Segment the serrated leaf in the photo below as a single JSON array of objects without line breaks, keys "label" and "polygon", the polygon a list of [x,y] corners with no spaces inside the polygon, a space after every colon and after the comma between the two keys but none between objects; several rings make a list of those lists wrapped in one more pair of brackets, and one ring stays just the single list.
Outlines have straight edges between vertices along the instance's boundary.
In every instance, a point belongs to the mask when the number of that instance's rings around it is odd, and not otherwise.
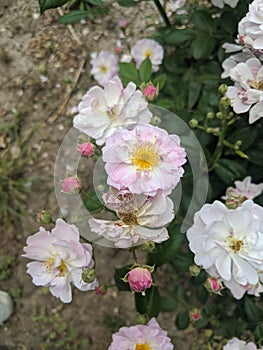
[{"label": "serrated leaf", "polygon": [[244,178],[246,174],[246,170],[242,164],[240,160],[239,162],[233,160],[225,159],[220,159],[217,164],[215,168],[215,172],[218,177],[225,183],[229,185],[230,184],[232,184],[235,180],[242,179]]},{"label": "serrated leaf", "polygon": [[125,62],[119,62],[119,71],[121,78],[121,79],[125,86],[126,85],[130,82],[134,82],[137,86],[139,82],[138,76],[138,72],[134,63],[132,62],[129,63]]},{"label": "serrated leaf", "polygon": [[159,86],[159,90],[161,90],[164,86],[166,82],[167,79],[167,75],[165,74],[161,74],[157,76],[156,76],[153,81],[154,86],[158,86],[157,85]]},{"label": "serrated leaf", "polygon": [[129,283],[123,281],[122,278],[129,272],[132,265],[130,265],[120,268],[115,268],[114,278],[116,286],[117,287],[119,291],[130,291],[130,288]]},{"label": "serrated leaf", "polygon": [[39,1],[39,5],[41,14],[43,14],[47,9],[56,8],[61,6],[65,4],[69,0],[37,0]]},{"label": "serrated leaf", "polygon": [[183,310],[177,315],[175,323],[176,327],[180,330],[183,330],[187,328],[190,322],[189,314],[187,310]]},{"label": "serrated leaf", "polygon": [[68,25],[69,24],[73,24],[78,22],[83,19],[87,17],[88,13],[88,11],[84,10],[74,10],[76,11],[72,11],[60,17],[59,20],[60,23]]},{"label": "serrated leaf", "polygon": [[152,71],[152,64],[149,58],[146,58],[141,64],[139,68],[139,75],[141,82],[148,82],[150,80]]},{"label": "serrated leaf", "polygon": [[186,28],[182,29],[172,28],[165,33],[164,38],[165,43],[169,45],[178,45],[183,43],[186,41],[191,41],[193,38],[195,34],[195,32],[194,30],[190,28]]},{"label": "serrated leaf", "polygon": [[192,21],[197,28],[206,31],[206,32],[211,34],[213,31],[214,26],[214,22],[208,12],[199,10],[201,11],[195,11],[192,16]]},{"label": "serrated leaf", "polygon": [[161,296],[160,299],[160,311],[165,312],[172,312],[176,310],[178,306],[178,303],[174,298],[170,297]]},{"label": "serrated leaf", "polygon": [[214,48],[216,43],[215,39],[205,34],[200,34],[192,41],[191,46],[191,50],[193,57],[197,60],[202,59],[210,57],[209,56],[212,52]]},{"label": "serrated leaf", "polygon": [[136,6],[136,1],[132,0],[118,0],[118,4],[121,6],[126,7],[132,7]]}]

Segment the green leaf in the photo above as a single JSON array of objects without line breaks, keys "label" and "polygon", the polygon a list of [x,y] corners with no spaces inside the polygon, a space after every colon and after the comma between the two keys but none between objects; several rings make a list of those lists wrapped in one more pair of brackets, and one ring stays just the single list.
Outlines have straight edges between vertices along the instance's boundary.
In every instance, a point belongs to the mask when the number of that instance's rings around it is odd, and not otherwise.
[{"label": "green leaf", "polygon": [[177,315],[175,323],[176,327],[180,330],[183,330],[187,328],[190,322],[189,314],[187,310],[183,310]]},{"label": "green leaf", "polygon": [[141,80],[141,82],[148,82],[150,79],[152,71],[152,64],[149,58],[146,58],[141,64],[139,70],[139,76]]},{"label": "green leaf", "polygon": [[212,52],[214,48],[216,43],[215,39],[211,37],[206,34],[199,34],[192,42],[191,46],[191,50],[193,57],[197,60],[207,58]]},{"label": "green leaf", "polygon": [[251,300],[251,298],[246,296],[245,298],[244,305],[244,309],[246,316],[248,320],[248,321],[253,322],[257,322],[261,320],[262,319],[260,310],[256,307],[255,303]]},{"label": "green leaf", "polygon": [[226,319],[218,325],[218,331],[222,336],[226,338],[230,338],[235,336],[239,338],[246,328],[247,323],[243,321],[235,318],[228,318],[230,319]]},{"label": "green leaf", "polygon": [[83,198],[83,202],[85,206],[88,210],[90,213],[98,211],[103,209],[103,205],[98,198],[95,191],[91,191],[88,193],[88,197]]},{"label": "green leaf", "polygon": [[76,11],[72,11],[60,17],[59,20],[60,23],[68,25],[69,24],[73,24],[78,22],[83,19],[87,17],[88,13],[88,11],[84,10],[74,10]]},{"label": "green leaf", "polygon": [[157,76],[156,76],[153,81],[153,83],[156,87],[158,83],[159,85],[159,90],[161,90],[164,86],[166,82],[167,78],[167,75],[165,74],[161,74]]},{"label": "green leaf", "polygon": [[192,109],[198,100],[201,92],[202,86],[202,85],[193,81],[192,80],[189,84],[189,88],[188,103],[188,108],[191,109]]},{"label": "green leaf", "polygon": [[136,6],[136,1],[132,0],[118,0],[118,4],[121,6],[126,7],[132,7]]},{"label": "green leaf", "polygon": [[194,30],[190,28],[186,28],[182,29],[172,28],[164,34],[164,40],[166,44],[171,45],[178,45],[183,43],[186,41],[191,41],[193,38],[195,34],[195,32]]},{"label": "green leaf", "polygon": [[170,297],[161,296],[160,299],[160,311],[167,312],[172,312],[176,310],[178,306],[178,303],[174,298]]},{"label": "green leaf", "polygon": [[116,286],[117,287],[119,291],[130,291],[130,288],[129,283],[123,281],[122,278],[129,272],[132,265],[130,265],[120,268],[115,268],[114,279]]},{"label": "green leaf", "polygon": [[119,69],[122,82],[126,85],[130,82],[134,82],[137,86],[139,84],[138,73],[135,64],[132,62],[129,63],[125,62],[119,62]]},{"label": "green leaf", "polygon": [[196,296],[198,300],[199,301],[203,304],[205,304],[209,296],[209,294],[205,287],[203,286],[198,286],[196,292]]},{"label": "green leaf", "polygon": [[166,99],[161,99],[163,100],[158,100],[156,103],[157,106],[167,109],[170,109],[174,107],[174,105],[173,101]]},{"label": "green leaf", "polygon": [[242,161],[237,161],[226,159],[220,159],[217,164],[215,168],[215,172],[218,177],[225,183],[229,185],[230,184],[232,184],[235,180],[242,179],[246,176],[246,171],[244,167],[241,162]]},{"label": "green leaf", "polygon": [[65,4],[69,0],[37,0],[39,1],[39,5],[41,14],[43,14],[45,10],[53,8],[56,8],[61,6]]},{"label": "green leaf", "polygon": [[207,34],[211,34],[213,32],[214,26],[214,22],[208,12],[204,11],[195,11],[192,16],[192,21],[197,28],[200,29],[201,29],[207,32]]},{"label": "green leaf", "polygon": [[263,336],[263,324],[258,324],[255,329],[254,334],[256,341],[257,341],[261,340],[262,342]]},{"label": "green leaf", "polygon": [[100,6],[102,3],[102,1],[100,0],[86,0],[84,1],[93,5]]},{"label": "green leaf", "polygon": [[235,14],[234,11],[226,11],[221,15],[220,19],[221,27],[228,33],[232,35],[235,35],[237,28],[237,19]]},{"label": "green leaf", "polygon": [[[256,138],[258,134],[257,130],[250,127],[247,127],[236,130],[229,138],[228,141],[233,144],[237,141],[239,140],[242,141],[240,148],[242,151],[247,149],[248,148],[254,143]],[[249,138],[248,136],[249,134]]]},{"label": "green leaf", "polygon": [[137,311],[141,314],[145,314],[149,316],[150,318],[153,317],[157,317],[160,311],[160,295],[157,287],[156,286],[152,286],[152,287],[148,289],[145,291],[146,295],[144,296],[140,293],[136,293],[134,294],[135,298],[135,303]]}]

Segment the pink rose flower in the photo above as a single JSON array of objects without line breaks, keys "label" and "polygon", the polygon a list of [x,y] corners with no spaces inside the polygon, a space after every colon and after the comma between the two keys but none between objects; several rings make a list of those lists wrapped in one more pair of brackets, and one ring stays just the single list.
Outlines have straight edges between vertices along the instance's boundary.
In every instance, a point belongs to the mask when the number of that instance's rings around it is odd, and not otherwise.
[{"label": "pink rose flower", "polygon": [[27,245],[24,249],[25,253],[23,256],[30,259],[37,260],[27,264],[27,273],[31,275],[33,279],[33,283],[38,286],[48,286],[51,294],[58,298],[65,303],[71,302],[72,298],[71,283],[81,291],[94,290],[98,284],[96,279],[91,283],[85,283],[82,278],[82,274],[83,270],[93,268],[94,264],[92,257],[92,245],[79,242],[80,237],[77,227],[69,224],[61,219],[57,219],[55,228],[50,232],[41,227],[39,232],[27,238]]},{"label": "pink rose flower", "polygon": [[83,142],[85,143],[80,144],[77,149],[77,150],[81,155],[81,156],[85,157],[89,157],[93,155],[94,153],[94,147],[92,143],[88,142]]},{"label": "pink rose flower", "polygon": [[161,329],[155,318],[152,318],[147,325],[137,325],[129,327],[121,327],[117,333],[113,334],[112,338],[112,342],[108,350],[145,350],[156,349],[169,350],[173,350],[174,346],[172,345],[171,340],[167,335],[167,332]]},{"label": "pink rose flower", "polygon": [[152,285],[152,277],[150,272],[147,268],[139,267],[134,267],[128,274],[128,282],[130,286],[131,289],[136,292],[144,294],[145,290],[151,287]]},{"label": "pink rose flower", "polygon": [[62,189],[63,192],[71,194],[74,194],[79,192],[81,188],[81,185],[77,177],[73,176],[75,177],[68,177],[64,179],[61,185]]},{"label": "pink rose flower", "polygon": [[182,166],[186,161],[186,155],[185,151],[180,145],[180,138],[176,135],[170,135],[163,129],[149,125],[138,125],[132,130],[125,130],[127,129],[118,130],[106,140],[106,144],[102,150],[103,154],[103,159],[106,163],[105,168],[108,175],[107,183],[118,189],[127,188],[133,193],[154,196],[159,192],[165,195],[169,195],[179,182],[184,172]]}]

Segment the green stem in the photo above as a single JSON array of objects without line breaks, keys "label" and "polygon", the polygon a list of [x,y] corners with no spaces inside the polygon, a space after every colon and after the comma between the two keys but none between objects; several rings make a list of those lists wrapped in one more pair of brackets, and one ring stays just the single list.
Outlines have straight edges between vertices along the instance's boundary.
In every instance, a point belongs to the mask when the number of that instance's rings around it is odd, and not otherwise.
[{"label": "green stem", "polygon": [[171,24],[168,18],[164,9],[159,0],[153,0],[160,14],[164,21],[167,28],[170,28],[171,26]]}]

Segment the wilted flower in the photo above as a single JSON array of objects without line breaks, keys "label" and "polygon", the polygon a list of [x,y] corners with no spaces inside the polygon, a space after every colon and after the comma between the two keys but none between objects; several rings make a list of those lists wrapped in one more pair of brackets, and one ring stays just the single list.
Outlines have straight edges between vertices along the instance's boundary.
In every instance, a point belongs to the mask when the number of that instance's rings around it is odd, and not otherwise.
[{"label": "wilted flower", "polygon": [[235,86],[229,86],[226,95],[231,101],[231,105],[236,113],[240,114],[249,111],[249,124],[253,123],[262,117],[263,117],[263,101],[262,103],[263,94],[262,87],[263,83],[262,79],[263,73],[263,68],[261,63],[257,58],[252,58],[244,62],[238,63],[234,68],[230,69],[229,75],[231,79],[235,82]]},{"label": "wilted flower", "polygon": [[68,177],[63,180],[61,186],[64,193],[74,194],[79,192],[81,188],[81,185],[79,180],[77,176],[71,176],[73,177]]},{"label": "wilted flower", "polygon": [[153,71],[156,71],[160,68],[158,67],[162,62],[164,53],[163,48],[160,44],[155,41],[151,39],[141,39],[132,47],[131,52],[132,57],[135,61],[137,66],[137,68],[139,68],[142,62],[147,58],[151,61]]},{"label": "wilted flower", "polygon": [[257,350],[257,349],[256,345],[252,342],[246,343],[246,342],[235,337],[233,338],[227,342],[227,344],[223,346],[223,350]]},{"label": "wilted flower", "polygon": [[167,336],[167,332],[161,329],[155,318],[152,318],[147,325],[137,325],[129,327],[121,327],[117,333],[113,334],[112,338],[112,342],[108,350],[148,350],[152,349],[173,350],[174,348],[169,337]]},{"label": "wilted flower", "polygon": [[235,8],[237,5],[239,0],[211,0],[211,2],[213,5],[213,6],[217,7],[222,8],[226,5],[228,5],[233,8]]},{"label": "wilted flower", "polygon": [[131,82],[124,88],[121,81],[118,77],[116,77],[109,81],[108,81],[103,89],[97,86],[91,88],[84,96],[78,107],[79,111],[79,114],[75,116],[73,121],[74,127],[95,139],[98,145],[102,145],[109,136],[116,130],[121,127],[134,123],[149,123],[152,115],[148,109],[148,104],[139,90],[136,90],[136,85]]},{"label": "wilted flower", "polygon": [[30,259],[37,260],[27,264],[28,269],[27,272],[32,276],[34,284],[38,286],[48,286],[51,294],[61,299],[62,302],[67,303],[71,302],[72,298],[71,283],[80,290],[85,291],[90,290],[94,290],[97,285],[96,279],[91,283],[85,283],[82,278],[83,269],[89,269],[93,268],[94,264],[92,257],[92,245],[79,242],[79,233],[76,226],[68,224],[61,219],[57,219],[55,228],[50,232],[41,227],[39,232],[27,238],[27,245],[24,249],[25,253],[23,256]]},{"label": "wilted flower", "polygon": [[88,141],[83,143],[78,146],[77,150],[81,155],[83,157],[89,157],[93,155],[94,153],[94,146],[90,141],[89,143]]},{"label": "wilted flower", "polygon": [[[137,266],[132,269],[127,275],[127,279],[130,286],[131,290],[136,291],[134,292],[145,294],[145,290],[150,288],[152,285],[152,277],[149,269],[150,268]],[[151,270],[153,270],[152,267]]]},{"label": "wilted flower", "polygon": [[90,71],[94,78],[99,84],[103,86],[118,73],[118,59],[116,55],[108,51],[101,51],[96,57],[91,59],[91,63],[92,67]]},{"label": "wilted flower", "polygon": [[169,195],[179,182],[184,172],[182,166],[186,161],[186,155],[185,151],[180,145],[180,138],[176,135],[170,135],[163,129],[149,125],[138,125],[132,130],[121,129],[117,131],[105,141],[106,143],[102,150],[103,154],[103,159],[106,163],[105,168],[108,175],[107,183],[118,189],[127,188],[133,193],[139,194],[143,193],[147,195],[154,196],[159,192]]},{"label": "wilted flower", "polygon": [[229,209],[219,201],[209,204],[205,204],[200,211],[195,214],[193,226],[187,231],[187,237],[190,243],[190,249],[195,253],[195,263],[205,269],[209,275],[222,279],[225,285],[233,279],[237,284],[245,286],[250,285],[256,285],[259,281],[259,271],[263,271],[263,208],[249,200],[247,200],[239,207],[235,209]]},{"label": "wilted flower", "polygon": [[103,236],[109,240],[114,242],[115,246],[121,248],[125,248],[141,244],[148,241],[152,241],[157,243],[161,243],[169,238],[167,230],[164,226],[173,220],[174,216],[172,200],[168,197],[160,194],[154,197],[149,197],[142,194],[137,195],[125,190],[118,191],[111,188],[111,192],[103,197],[106,206],[117,213],[119,220],[114,221],[94,219],[90,219],[89,223],[92,231]]},{"label": "wilted flower", "polygon": [[223,197],[223,199],[226,199],[230,197],[243,197],[246,199],[253,199],[261,194],[263,190],[263,183],[257,184],[251,183],[251,176],[247,176],[247,177],[242,180],[244,181],[235,181],[234,183],[236,187],[235,188],[231,187],[228,187],[226,191],[226,196]]}]

